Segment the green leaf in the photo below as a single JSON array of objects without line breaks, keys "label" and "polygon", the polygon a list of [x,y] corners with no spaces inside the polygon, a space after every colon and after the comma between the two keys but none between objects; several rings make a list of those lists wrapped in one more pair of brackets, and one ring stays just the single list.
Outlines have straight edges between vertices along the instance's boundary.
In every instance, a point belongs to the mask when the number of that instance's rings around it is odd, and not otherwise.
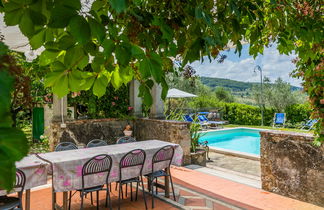
[{"label": "green leaf", "polygon": [[127,66],[129,63],[131,59],[131,48],[129,44],[123,43],[121,44],[116,46],[116,48],[115,52],[118,63],[122,66]]},{"label": "green leaf", "polygon": [[93,88],[93,92],[96,96],[100,97],[104,95],[105,94],[108,83],[108,80],[106,76],[102,75],[98,77],[94,83]]},{"label": "green leaf", "polygon": [[41,66],[45,66],[53,62],[59,54],[59,51],[46,50],[44,51],[43,51],[39,57],[39,65]]},{"label": "green leaf", "polygon": [[107,39],[103,41],[102,45],[104,49],[104,52],[103,52],[106,56],[110,56],[114,50],[115,48],[115,43],[114,41],[110,39]]},{"label": "green leaf", "polygon": [[144,101],[143,99],[144,104],[150,107],[153,103],[153,98],[152,98],[150,90],[145,84],[141,84],[139,88],[139,96],[143,97]]},{"label": "green leaf", "polygon": [[77,67],[78,65],[82,60],[85,55],[81,46],[76,46],[67,50],[64,59],[64,63],[67,67],[71,68],[72,67]]},{"label": "green leaf", "polygon": [[148,58],[144,58],[141,62],[140,60],[139,67],[139,71],[141,75],[142,78],[145,79],[150,77],[151,76],[150,73],[150,60]]},{"label": "green leaf", "polygon": [[37,49],[41,47],[44,43],[45,39],[45,32],[46,31],[42,30],[40,31],[33,36],[30,40],[30,44],[32,48],[33,49]]},{"label": "green leaf", "polygon": [[30,15],[31,19],[34,24],[35,25],[39,25],[44,26],[42,25],[46,24],[46,17],[41,13],[37,11],[32,10],[28,10],[30,11]]},{"label": "green leaf", "polygon": [[132,45],[131,52],[132,56],[133,56],[138,59],[144,58],[145,55],[143,49],[142,50],[139,46],[135,45]]},{"label": "green leaf", "polygon": [[1,170],[0,177],[0,187],[5,189],[10,190],[13,186],[16,176],[15,177],[16,169],[15,162],[20,160],[27,155],[28,151],[28,147],[27,140],[23,132],[16,128],[0,128],[0,172]]},{"label": "green leaf", "polygon": [[64,73],[58,78],[57,79],[52,88],[54,94],[61,98],[69,93],[69,87],[68,83],[69,83],[68,79],[68,75],[65,73]]},{"label": "green leaf", "polygon": [[19,25],[19,27],[21,31],[25,36],[30,37],[34,34],[34,25],[31,19],[30,13],[31,12],[27,11],[22,15]]},{"label": "green leaf", "polygon": [[75,41],[76,42],[74,38],[70,35],[65,35],[59,39],[58,44],[59,48],[63,50],[66,50],[75,45]]},{"label": "green leaf", "polygon": [[[11,127],[12,123],[12,121],[10,109],[11,103],[10,104],[11,98],[11,92],[13,85],[14,79],[13,81],[12,75],[11,77],[7,71],[0,70],[0,88],[1,92],[0,97],[0,119],[1,119],[0,123],[0,127]],[[1,41],[0,43],[1,45]]]},{"label": "green leaf", "polygon": [[63,5],[56,5],[51,11],[50,15],[51,14],[48,26],[52,28],[62,28],[66,27],[69,23],[69,22],[72,17],[77,15],[77,13],[75,9],[67,7]]},{"label": "green leaf", "polygon": [[72,70],[74,71],[70,72],[69,77],[69,87],[72,92],[76,92],[81,90],[81,85],[83,82],[82,72],[78,70]]},{"label": "green leaf", "polygon": [[115,69],[112,73],[111,82],[111,83],[115,89],[121,88],[120,87],[123,83],[119,70],[119,68],[117,65]]},{"label": "green leaf", "polygon": [[96,78],[94,74],[90,72],[82,72],[82,76],[84,79],[84,83],[83,81],[80,88],[83,90],[89,90],[92,86]]},{"label": "green leaf", "polygon": [[6,12],[4,16],[4,20],[7,26],[12,26],[17,25],[19,24],[24,13],[24,10],[20,9],[18,9],[13,11],[7,12]]},{"label": "green leaf", "polygon": [[152,75],[154,79],[157,83],[159,83],[161,82],[162,74],[163,74],[162,69],[162,62],[161,58],[158,54],[154,53],[151,54],[150,65],[150,72]]},{"label": "green leaf", "polygon": [[126,10],[127,8],[127,4],[126,0],[110,0],[109,2],[111,6],[114,10],[116,10],[117,13],[120,13]]},{"label": "green leaf", "polygon": [[129,66],[128,66],[124,68],[123,67],[119,68],[120,78],[121,76],[123,84],[127,85],[132,79],[133,79],[134,75],[133,69]]},{"label": "green leaf", "polygon": [[70,32],[77,41],[81,44],[85,44],[90,40],[91,36],[91,31],[88,23],[84,17],[80,16],[74,16],[70,21],[69,25],[71,30],[70,31]]},{"label": "green leaf", "polygon": [[102,43],[105,38],[106,34],[104,26],[96,21],[95,19],[90,18],[88,19],[91,30],[92,37],[96,38],[99,42],[100,43]]}]

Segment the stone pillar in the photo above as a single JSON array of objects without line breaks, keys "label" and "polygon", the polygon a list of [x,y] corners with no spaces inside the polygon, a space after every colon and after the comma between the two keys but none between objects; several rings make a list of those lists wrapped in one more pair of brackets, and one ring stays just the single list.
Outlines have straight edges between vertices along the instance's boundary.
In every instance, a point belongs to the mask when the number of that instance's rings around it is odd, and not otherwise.
[{"label": "stone pillar", "polygon": [[164,113],[164,103],[162,99],[161,100],[162,87],[159,85],[158,84],[154,84],[153,88],[152,86],[151,94],[153,98],[153,103],[150,110],[150,115],[149,117],[153,119],[163,119],[165,118]]},{"label": "stone pillar", "polygon": [[142,100],[139,96],[138,98],[139,90],[140,83],[136,80],[132,80],[130,83],[129,94],[130,92],[129,96],[130,104],[133,108],[133,115],[137,117],[142,117]]},{"label": "stone pillar", "polygon": [[59,96],[53,95],[53,116],[52,121],[55,122],[60,122],[62,121],[62,117],[61,113],[63,110],[63,115],[64,121],[67,120],[67,96],[65,96],[62,98],[57,97]]}]

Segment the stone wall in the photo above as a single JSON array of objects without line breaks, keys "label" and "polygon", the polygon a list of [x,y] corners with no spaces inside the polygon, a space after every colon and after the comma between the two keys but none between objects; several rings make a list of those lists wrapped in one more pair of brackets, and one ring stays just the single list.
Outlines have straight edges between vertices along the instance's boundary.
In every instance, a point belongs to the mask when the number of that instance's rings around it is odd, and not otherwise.
[{"label": "stone wall", "polygon": [[185,122],[173,121],[166,120],[146,119],[137,119],[135,122],[135,133],[136,139],[143,140],[154,139],[161,140],[178,144],[181,146],[184,152],[184,164],[190,164],[190,138],[189,123]]},{"label": "stone wall", "polygon": [[86,145],[90,140],[97,139],[101,139],[105,140],[110,144],[115,144],[116,140],[120,137],[124,136],[123,131],[126,125],[129,124],[132,126],[134,125],[134,122],[130,120],[129,121],[125,120],[111,119],[94,119],[92,120],[84,120],[66,121],[66,128],[61,128],[59,122],[55,122],[51,124],[51,131],[50,140],[51,150],[53,150],[55,146],[60,142],[66,141],[75,143],[79,145]]},{"label": "stone wall", "polygon": [[189,123],[185,122],[150,119],[139,118],[133,121],[131,120],[105,119],[82,120],[68,121],[66,122],[66,128],[61,128],[59,121],[51,124],[50,142],[51,150],[54,150],[55,146],[60,142],[66,141],[75,143],[78,145],[86,145],[91,139],[101,139],[105,140],[110,144],[114,144],[118,138],[124,136],[123,131],[126,125],[129,124],[133,127],[133,135],[136,139],[138,141],[155,139],[179,144],[182,148],[184,152],[184,164],[190,164],[190,140]]},{"label": "stone wall", "polygon": [[303,201],[315,204],[315,205],[324,206],[324,145],[317,147],[312,145],[313,137],[309,134],[278,131],[261,131],[261,171],[262,189]]}]

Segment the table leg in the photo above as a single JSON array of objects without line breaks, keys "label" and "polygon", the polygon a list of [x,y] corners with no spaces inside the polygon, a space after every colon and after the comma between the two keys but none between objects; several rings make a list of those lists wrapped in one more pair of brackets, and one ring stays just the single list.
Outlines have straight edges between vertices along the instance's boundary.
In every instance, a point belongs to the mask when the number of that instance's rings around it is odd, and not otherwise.
[{"label": "table leg", "polygon": [[30,210],[30,189],[27,189],[25,192],[25,208],[26,210]]},{"label": "table leg", "polygon": [[[170,195],[170,180],[169,176],[165,176],[165,197],[169,198],[170,197],[169,193]],[[165,169],[167,174],[169,174],[170,170],[169,172],[169,168],[167,168]]]},{"label": "table leg", "polygon": [[63,192],[63,210],[68,210],[68,192]]}]

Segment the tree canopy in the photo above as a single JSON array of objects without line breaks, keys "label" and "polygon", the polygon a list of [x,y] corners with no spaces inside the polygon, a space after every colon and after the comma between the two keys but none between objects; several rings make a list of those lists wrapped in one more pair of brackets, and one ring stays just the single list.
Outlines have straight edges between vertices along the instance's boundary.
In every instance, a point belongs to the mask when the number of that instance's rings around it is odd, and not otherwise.
[{"label": "tree canopy", "polygon": [[235,45],[237,53],[241,52],[243,42],[250,42],[249,53],[254,56],[263,52],[264,47],[276,42],[279,52],[288,54],[294,51],[297,55],[295,75],[303,78],[304,85],[314,109],[313,118],[321,118],[317,128],[318,140],[324,140],[324,135],[320,132],[323,127],[324,109],[323,91],[322,87],[324,74],[323,43],[323,18],[321,1],[311,0],[183,0],[176,1],[168,0],[163,1],[149,0],[96,0],[91,4],[82,4],[80,0],[0,0],[0,12],[4,13],[5,23],[9,26],[18,25],[22,33],[27,37],[33,49],[37,49],[41,47],[45,49],[39,57],[39,65],[49,67],[45,81],[45,85],[52,88],[53,92],[59,96],[64,96],[69,92],[92,89],[93,93],[99,97],[105,94],[106,88],[110,83],[116,89],[135,78],[141,83],[139,90],[145,104],[152,105],[152,99],[150,91],[155,81],[163,86],[162,98],[166,97],[168,87],[165,78],[165,74],[173,70],[173,59],[181,58],[183,66],[193,61],[203,59],[205,55],[210,59],[215,57],[231,43]]}]

